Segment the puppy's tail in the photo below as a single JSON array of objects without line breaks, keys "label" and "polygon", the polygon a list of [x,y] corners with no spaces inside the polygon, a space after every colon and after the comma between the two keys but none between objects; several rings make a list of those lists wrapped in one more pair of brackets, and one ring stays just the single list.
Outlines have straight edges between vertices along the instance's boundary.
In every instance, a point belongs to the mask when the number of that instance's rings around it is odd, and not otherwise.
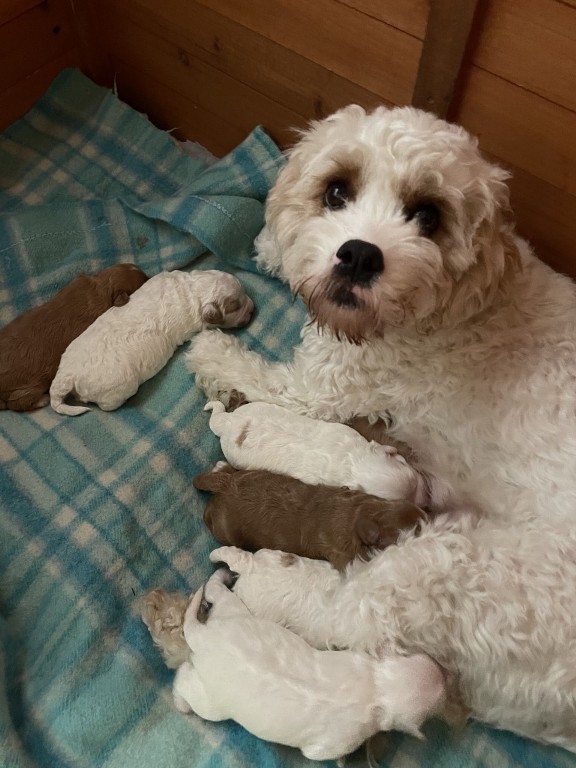
[{"label": "puppy's tail", "polygon": [[209,425],[212,432],[218,436],[222,436],[222,429],[228,420],[225,405],[220,401],[214,400],[208,402],[204,407],[203,411],[212,411],[212,414],[210,418]]},{"label": "puppy's tail", "polygon": [[53,410],[62,415],[75,416],[80,415],[91,410],[89,407],[81,406],[73,406],[64,403],[65,398],[74,390],[74,384],[72,376],[68,376],[60,380],[55,379],[50,389],[50,403]]}]

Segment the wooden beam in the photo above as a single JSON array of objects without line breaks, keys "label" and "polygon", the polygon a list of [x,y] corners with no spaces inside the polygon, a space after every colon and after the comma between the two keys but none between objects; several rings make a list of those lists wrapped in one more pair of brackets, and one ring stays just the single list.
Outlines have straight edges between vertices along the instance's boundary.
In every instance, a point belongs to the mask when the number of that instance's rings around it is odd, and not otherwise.
[{"label": "wooden beam", "polygon": [[433,112],[440,117],[446,118],[454,96],[455,87],[467,46],[479,0],[430,0],[428,20],[412,100],[412,106]]}]

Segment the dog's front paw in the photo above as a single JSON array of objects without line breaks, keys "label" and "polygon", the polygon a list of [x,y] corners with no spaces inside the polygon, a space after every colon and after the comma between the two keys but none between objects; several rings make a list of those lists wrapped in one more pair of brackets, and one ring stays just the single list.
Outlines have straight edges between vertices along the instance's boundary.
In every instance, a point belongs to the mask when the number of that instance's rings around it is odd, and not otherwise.
[{"label": "dog's front paw", "polygon": [[245,347],[236,337],[218,330],[205,330],[197,334],[192,340],[188,351],[185,357],[188,369],[197,375],[217,377],[226,373],[229,369],[231,356],[235,356],[244,351]]},{"label": "dog's front paw", "polygon": [[205,330],[195,336],[185,357],[186,365],[189,371],[195,374],[197,384],[207,395],[211,399],[218,398],[227,405],[234,397],[238,398],[233,378],[235,367],[234,359],[239,357],[244,351],[244,345],[234,337],[219,330]]}]

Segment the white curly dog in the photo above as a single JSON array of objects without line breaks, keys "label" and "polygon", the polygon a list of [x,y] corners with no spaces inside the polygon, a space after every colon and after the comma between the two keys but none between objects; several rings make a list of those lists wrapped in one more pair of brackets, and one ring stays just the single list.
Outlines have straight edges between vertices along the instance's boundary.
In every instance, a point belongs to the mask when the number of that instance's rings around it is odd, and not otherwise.
[{"label": "white curly dog", "polygon": [[289,283],[307,304],[311,317],[291,364],[270,364],[222,332],[204,332],[195,339],[187,361],[199,385],[210,393],[239,389],[248,399],[276,403],[320,419],[346,421],[356,415],[389,418],[392,436],[411,444],[425,469],[447,480],[484,509],[485,517],[440,518],[428,524],[418,538],[411,536],[367,563],[355,561],[342,577],[327,563],[296,559],[289,567],[277,552],[263,551],[253,556],[228,547],[212,553],[242,575],[235,588],[252,612],[288,625],[315,646],[374,650],[383,644],[400,653],[425,652],[458,675],[464,698],[476,719],[576,751],[576,285],[540,262],[508,221],[507,173],[483,160],[474,141],[463,129],[411,108],[366,112],[354,105],[312,126],[291,152],[267,203],[266,225],[258,240],[258,264]]}]

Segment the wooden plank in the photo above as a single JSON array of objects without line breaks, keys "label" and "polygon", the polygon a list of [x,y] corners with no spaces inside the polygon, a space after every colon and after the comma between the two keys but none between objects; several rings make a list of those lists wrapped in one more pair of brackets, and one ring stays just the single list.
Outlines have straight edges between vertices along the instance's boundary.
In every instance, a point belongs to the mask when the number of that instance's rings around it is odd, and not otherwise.
[{"label": "wooden plank", "polygon": [[576,240],[576,196],[564,193],[553,186],[517,168],[512,168],[513,177],[510,183],[512,207],[515,213],[518,231],[529,240],[534,247],[539,257],[555,269],[576,279],[576,261],[574,247]]},{"label": "wooden plank", "polygon": [[14,19],[19,15],[41,4],[45,0],[1,0],[0,5],[0,25],[8,22]]},{"label": "wooden plank", "polygon": [[105,30],[108,24],[109,20],[103,10],[100,0],[68,0],[70,5],[75,27],[79,48],[81,52],[81,65],[84,72],[99,84],[110,87],[113,83],[112,70],[107,48]]},{"label": "wooden plank", "polygon": [[571,4],[554,0],[489,0],[473,58],[474,64],[550,100],[576,111],[576,0]]},{"label": "wooden plank", "polygon": [[568,110],[516,86],[477,67],[471,67],[467,73],[467,81],[454,120],[479,137],[481,146],[484,150],[570,194],[576,193],[576,113]]},{"label": "wooden plank", "polygon": [[[267,0],[199,0],[201,4],[301,55],[394,104],[404,104],[410,101],[416,74],[421,47],[420,41],[411,36],[375,19],[368,23],[365,15],[334,0],[276,0],[272,3]],[[187,0],[179,0],[183,7]]]},{"label": "wooden plank", "polygon": [[19,15],[12,21],[0,26],[0,91],[4,91],[48,62],[62,55],[68,50],[75,46],[76,42],[70,11],[67,0],[50,0]]},{"label": "wooden plank", "polygon": [[429,6],[429,0],[388,0],[379,0],[375,2],[371,0],[336,0],[343,4],[362,12],[369,17],[374,18],[422,40],[424,39]]},{"label": "wooden plank", "polygon": [[54,79],[65,67],[79,66],[80,52],[75,48],[69,50],[54,60],[46,63],[42,67],[0,94],[0,102],[3,106],[0,112],[0,130],[2,130],[26,113],[43,94]]},{"label": "wooden plank", "polygon": [[380,97],[342,78],[301,56],[193,1],[189,0],[175,23],[175,3],[171,0],[159,4],[154,0],[134,0],[127,4],[119,4],[112,0],[104,1],[103,10],[109,21],[108,29],[114,28],[117,35],[128,36],[133,25],[137,24],[171,42],[178,47],[180,55],[199,60],[236,79],[306,118],[321,118],[350,103],[358,103],[368,108],[384,103]]},{"label": "wooden plank", "polygon": [[433,112],[441,117],[446,117],[454,96],[454,92],[474,19],[478,0],[430,0],[430,8],[425,37],[412,99],[412,104],[416,107]]},{"label": "wooden plank", "polygon": [[222,156],[239,144],[246,136],[245,132],[221,118],[194,104],[172,88],[148,73],[138,69],[132,62],[126,64],[121,60],[117,61],[123,73],[118,86],[118,96],[134,108],[146,114],[157,127],[170,131],[174,138],[196,140],[217,156]]},{"label": "wooden plank", "polygon": [[[116,82],[121,86],[129,68],[133,66],[180,94],[182,100],[220,117],[247,135],[256,125],[262,123],[282,144],[294,140],[290,126],[304,127],[306,121],[303,117],[199,60],[187,57],[177,46],[158,35],[153,34],[134,23],[128,36],[122,28],[110,27],[108,40],[115,67]],[[150,104],[154,103],[155,97],[150,87]]]}]

